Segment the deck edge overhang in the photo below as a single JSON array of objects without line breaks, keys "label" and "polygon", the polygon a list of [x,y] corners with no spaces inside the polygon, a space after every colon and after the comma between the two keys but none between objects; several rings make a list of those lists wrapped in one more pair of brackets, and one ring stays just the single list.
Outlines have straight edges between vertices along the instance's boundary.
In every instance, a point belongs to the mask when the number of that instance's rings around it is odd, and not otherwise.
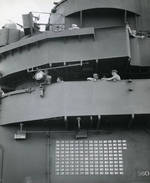
[{"label": "deck edge overhang", "polygon": [[65,1],[56,7],[57,10],[63,14],[65,15],[63,16],[68,16],[74,13],[86,10],[98,8],[102,9],[103,8],[110,8],[123,10],[131,12],[135,14],[139,15],[141,14],[140,7],[140,2],[136,0],[131,0],[121,1],[117,0],[109,1],[108,0],[106,1],[102,0],[98,2],[99,1],[92,1],[92,2],[89,0],[76,0],[72,1]]},{"label": "deck edge overhang", "polygon": [[37,35],[24,39],[21,40],[8,45],[0,48],[0,54],[3,54],[7,52],[11,51],[15,49],[19,49],[19,48],[33,44],[35,44],[42,41],[50,39],[57,39],[65,37],[67,38],[68,37],[81,36],[90,35],[94,35],[95,33],[95,31],[93,27],[88,27],[90,28],[85,28],[74,30],[67,30],[60,32],[55,32],[47,31],[43,33]]},{"label": "deck edge overhang", "polygon": [[150,80],[149,79],[145,80],[132,80],[132,82],[128,82],[128,80],[123,80],[119,82],[108,82],[100,80],[96,82],[85,81],[75,82],[67,82],[52,84],[46,88],[44,98],[40,98],[39,89],[37,89],[31,93],[26,93],[19,95],[9,96],[1,100],[0,106],[1,110],[0,120],[2,125],[9,124],[19,122],[40,120],[49,119],[68,116],[69,117],[87,116],[110,115],[125,115],[136,114],[134,115],[143,114],[147,115],[150,114],[150,107],[149,90]]}]

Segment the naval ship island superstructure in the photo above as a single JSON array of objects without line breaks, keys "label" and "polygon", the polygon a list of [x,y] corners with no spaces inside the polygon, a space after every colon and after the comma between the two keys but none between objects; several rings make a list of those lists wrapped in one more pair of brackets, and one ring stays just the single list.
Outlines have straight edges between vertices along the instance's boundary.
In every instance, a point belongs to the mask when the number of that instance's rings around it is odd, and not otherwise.
[{"label": "naval ship island superstructure", "polygon": [[[45,31],[39,31],[38,17],[31,13],[23,15],[23,31],[16,29],[14,25],[5,25],[0,31],[0,96],[0,183],[71,183],[75,182],[98,183],[150,183],[150,177],[150,64],[150,0],[64,0],[57,3],[51,11],[47,24],[43,24]],[[118,71],[122,81],[105,81],[104,77],[111,77],[110,73],[114,69]],[[92,78],[94,73],[100,78]]]}]

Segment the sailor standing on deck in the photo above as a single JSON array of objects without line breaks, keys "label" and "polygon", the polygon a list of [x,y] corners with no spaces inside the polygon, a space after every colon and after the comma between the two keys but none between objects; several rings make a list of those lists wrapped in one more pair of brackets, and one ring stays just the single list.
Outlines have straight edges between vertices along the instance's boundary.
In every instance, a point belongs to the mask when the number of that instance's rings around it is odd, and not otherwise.
[{"label": "sailor standing on deck", "polygon": [[49,75],[47,68],[44,73],[45,80],[45,84],[49,84],[48,85],[52,83],[52,77],[53,76]]},{"label": "sailor standing on deck", "polygon": [[116,81],[114,82],[122,80],[121,79],[121,77],[119,75],[117,70],[112,70],[112,74],[111,72],[112,76],[113,77],[107,78],[102,78],[102,80],[109,81]]},{"label": "sailor standing on deck", "polygon": [[99,77],[97,73],[95,73],[94,72],[93,77],[89,77],[88,76],[87,81],[96,81],[100,78]]}]

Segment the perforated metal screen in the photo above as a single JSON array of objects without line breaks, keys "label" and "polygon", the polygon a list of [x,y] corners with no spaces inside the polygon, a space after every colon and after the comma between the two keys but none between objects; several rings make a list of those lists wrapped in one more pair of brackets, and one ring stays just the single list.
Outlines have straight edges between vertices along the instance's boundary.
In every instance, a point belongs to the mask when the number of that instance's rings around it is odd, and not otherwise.
[{"label": "perforated metal screen", "polygon": [[117,140],[57,140],[56,143],[56,151],[55,170],[55,174],[58,176],[71,175],[94,176],[99,175],[103,176],[104,175],[124,175],[124,163],[123,152],[127,150],[127,141],[125,140],[115,139]]}]

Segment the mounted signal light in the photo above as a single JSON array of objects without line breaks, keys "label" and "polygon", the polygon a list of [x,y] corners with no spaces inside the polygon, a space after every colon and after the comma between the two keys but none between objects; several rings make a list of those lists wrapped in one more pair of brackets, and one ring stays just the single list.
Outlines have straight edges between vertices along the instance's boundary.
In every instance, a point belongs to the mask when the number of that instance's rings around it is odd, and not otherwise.
[{"label": "mounted signal light", "polygon": [[39,81],[44,79],[45,75],[46,74],[42,71],[37,71],[34,76],[35,80]]}]

